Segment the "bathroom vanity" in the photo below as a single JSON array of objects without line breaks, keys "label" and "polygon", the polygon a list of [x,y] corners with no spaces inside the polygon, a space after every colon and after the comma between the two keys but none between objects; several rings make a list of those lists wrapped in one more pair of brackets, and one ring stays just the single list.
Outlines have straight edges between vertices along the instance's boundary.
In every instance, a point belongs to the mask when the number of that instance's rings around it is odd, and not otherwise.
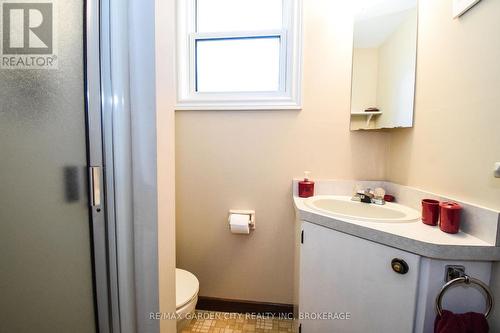
[{"label": "bathroom vanity", "polygon": [[[436,297],[447,280],[448,266],[456,266],[472,277],[489,284],[492,262],[500,260],[500,249],[497,245],[498,212],[463,203],[465,208],[461,233],[453,235],[444,233],[437,228],[425,225],[419,219],[420,200],[425,197],[444,199],[432,194],[395,184],[383,182],[316,181],[316,197],[304,199],[294,195],[294,202],[296,209],[295,297],[296,313],[302,332],[432,332],[436,314],[435,305]],[[485,296],[481,290],[469,285],[450,288],[442,300],[443,308],[456,312],[485,312]],[[368,187],[382,187],[398,198],[398,204],[389,204],[385,207],[363,206],[368,204],[348,201],[353,188],[359,182]]]}]

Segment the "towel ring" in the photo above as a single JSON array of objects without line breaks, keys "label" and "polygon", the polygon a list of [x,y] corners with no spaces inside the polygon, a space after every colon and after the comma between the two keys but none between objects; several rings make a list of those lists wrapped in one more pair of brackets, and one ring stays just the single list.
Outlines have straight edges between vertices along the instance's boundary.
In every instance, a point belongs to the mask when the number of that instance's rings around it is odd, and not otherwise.
[{"label": "towel ring", "polygon": [[468,285],[472,283],[478,286],[486,293],[487,299],[487,309],[484,315],[488,317],[494,305],[493,297],[489,288],[486,284],[479,280],[465,275],[465,276],[453,279],[446,283],[442,288],[436,299],[436,303],[435,305],[437,313],[441,316],[442,314],[442,299],[446,291],[452,286],[460,284],[464,284]]}]

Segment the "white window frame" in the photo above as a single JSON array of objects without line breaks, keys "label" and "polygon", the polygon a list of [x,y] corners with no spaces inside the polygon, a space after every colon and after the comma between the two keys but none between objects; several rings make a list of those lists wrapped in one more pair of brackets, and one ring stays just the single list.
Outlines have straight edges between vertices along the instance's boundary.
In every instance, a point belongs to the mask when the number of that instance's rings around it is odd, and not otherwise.
[{"label": "white window frame", "polygon": [[[177,65],[177,110],[258,110],[301,109],[301,47],[302,35],[301,18],[302,0],[283,0],[283,28],[279,30],[242,31],[209,33],[196,33],[196,23],[197,11],[196,0],[177,0],[178,7]],[[260,37],[279,37],[281,46],[280,53],[280,66],[279,91],[273,92],[196,92],[196,41],[201,40],[210,40],[240,38],[258,38]]]}]

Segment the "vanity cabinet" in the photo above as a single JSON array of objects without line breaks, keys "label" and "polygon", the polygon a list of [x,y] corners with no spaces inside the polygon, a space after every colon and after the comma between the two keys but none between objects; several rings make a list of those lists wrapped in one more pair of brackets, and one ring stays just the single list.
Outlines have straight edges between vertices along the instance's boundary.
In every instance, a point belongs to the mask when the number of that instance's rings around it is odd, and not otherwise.
[{"label": "vanity cabinet", "polygon": [[[303,333],[354,333],[363,332],[432,333],[436,314],[436,299],[441,293],[443,286],[460,272],[480,282],[465,284],[457,280],[443,295],[441,304],[443,309],[456,313],[474,312],[486,313],[490,310],[487,290],[477,286],[491,284],[493,262],[500,262],[500,236],[500,212],[461,202],[464,209],[461,231],[457,234],[446,234],[437,227],[429,226],[422,223],[419,210],[421,200],[425,198],[437,198],[441,201],[455,201],[451,198],[438,197],[430,193],[392,183],[373,181],[354,181],[316,180],[315,196],[308,198],[300,198],[295,190],[293,198],[295,213],[294,281],[293,298],[295,322]],[[353,202],[349,194],[351,189],[358,186],[365,188],[384,188],[397,197],[399,202],[379,206]],[[298,187],[298,181],[294,181],[294,189]]]},{"label": "vanity cabinet", "polygon": [[[415,255],[310,223],[302,222],[303,241],[300,245],[299,311],[302,333],[329,332],[357,333],[362,332],[388,332],[409,333],[413,331],[416,308],[420,256]],[[405,275],[395,272],[390,264],[393,259],[404,260],[408,266],[408,271]]]},{"label": "vanity cabinet", "polygon": [[[316,224],[304,221],[297,221],[297,228],[295,292],[296,315],[302,333],[340,332],[345,333],[373,332],[424,333],[433,332],[433,325],[436,314],[435,309],[435,299],[443,285],[447,266],[456,265],[464,267],[467,274],[489,284],[491,273],[491,261],[473,261],[443,260],[425,257]],[[458,313],[471,311],[478,312],[485,312],[485,297],[478,289],[461,286],[449,290],[443,300],[443,308]],[[404,261],[408,269],[404,275],[394,270],[392,264],[395,258],[397,263]]]}]

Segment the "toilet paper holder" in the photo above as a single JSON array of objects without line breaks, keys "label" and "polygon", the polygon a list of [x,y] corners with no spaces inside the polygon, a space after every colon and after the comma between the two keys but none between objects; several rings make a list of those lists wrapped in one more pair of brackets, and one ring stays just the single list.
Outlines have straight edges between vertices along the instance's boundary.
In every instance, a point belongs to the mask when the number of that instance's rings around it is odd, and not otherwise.
[{"label": "toilet paper holder", "polygon": [[229,212],[228,219],[228,223],[230,220],[230,218],[232,214],[236,214],[249,215],[250,217],[249,225],[251,230],[254,230],[255,228],[255,211],[253,210],[230,210]]}]

